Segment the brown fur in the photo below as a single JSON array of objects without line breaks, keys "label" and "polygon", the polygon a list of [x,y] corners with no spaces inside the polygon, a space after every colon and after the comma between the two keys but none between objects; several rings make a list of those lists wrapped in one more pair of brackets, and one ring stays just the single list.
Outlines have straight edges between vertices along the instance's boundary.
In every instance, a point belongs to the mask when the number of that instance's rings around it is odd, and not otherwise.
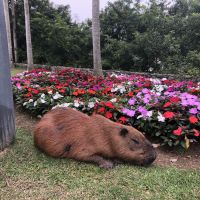
[{"label": "brown fur", "polygon": [[156,153],[152,146],[144,136],[138,131],[132,127],[118,124],[109,120],[102,116],[98,115],[87,116],[87,115],[70,108],[56,108],[46,114],[37,125],[34,132],[34,142],[37,147],[49,155],[55,157],[61,157],[72,158],[81,161],[94,162],[104,168],[109,168],[113,167],[113,159],[115,159],[127,162],[139,164],[150,164],[156,159]]}]

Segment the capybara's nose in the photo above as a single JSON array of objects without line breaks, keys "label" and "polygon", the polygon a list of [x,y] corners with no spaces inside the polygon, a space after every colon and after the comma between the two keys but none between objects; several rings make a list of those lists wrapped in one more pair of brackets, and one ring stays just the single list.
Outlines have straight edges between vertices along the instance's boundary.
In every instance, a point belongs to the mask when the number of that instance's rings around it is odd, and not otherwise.
[{"label": "capybara's nose", "polygon": [[148,153],[148,156],[146,156],[142,164],[143,166],[147,166],[154,162],[155,158],[156,160],[157,154],[155,150],[154,148],[149,155]]}]

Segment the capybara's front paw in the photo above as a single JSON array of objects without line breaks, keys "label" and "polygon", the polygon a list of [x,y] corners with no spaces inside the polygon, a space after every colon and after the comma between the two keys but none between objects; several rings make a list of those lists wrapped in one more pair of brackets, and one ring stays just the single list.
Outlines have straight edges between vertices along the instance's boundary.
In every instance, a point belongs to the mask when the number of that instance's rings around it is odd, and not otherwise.
[{"label": "capybara's front paw", "polygon": [[99,165],[100,168],[107,169],[112,169],[114,165],[113,162],[109,161],[105,161]]}]

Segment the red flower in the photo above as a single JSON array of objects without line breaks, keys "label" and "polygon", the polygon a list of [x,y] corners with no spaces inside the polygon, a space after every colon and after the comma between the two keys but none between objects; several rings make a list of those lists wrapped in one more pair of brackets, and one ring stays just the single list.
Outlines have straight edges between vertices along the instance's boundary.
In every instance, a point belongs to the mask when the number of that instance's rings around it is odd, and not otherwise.
[{"label": "red flower", "polygon": [[170,100],[171,103],[175,103],[180,101],[181,100],[177,97],[171,97]]},{"label": "red flower", "polygon": [[169,111],[168,111],[164,113],[163,116],[168,119],[170,119],[174,117],[174,113]]},{"label": "red flower", "polygon": [[171,102],[166,102],[163,107],[165,108],[170,106],[171,104]]},{"label": "red flower", "polygon": [[151,86],[150,83],[146,83],[145,82],[144,87],[150,87]]},{"label": "red flower", "polygon": [[177,128],[179,129],[173,130],[173,134],[179,136],[181,135],[182,129],[181,127]]},{"label": "red flower", "polygon": [[194,123],[198,122],[198,120],[195,116],[191,116],[190,115],[189,120],[191,124],[196,124]]},{"label": "red flower", "polygon": [[88,89],[88,93],[91,94],[95,94],[96,92],[94,90],[90,89]]},{"label": "red flower", "polygon": [[127,96],[132,97],[133,97],[133,92],[128,92]]},{"label": "red flower", "polygon": [[194,133],[194,136],[198,137],[200,134],[198,131],[199,130],[193,129]]},{"label": "red flower", "polygon": [[85,93],[84,89],[78,89],[77,93],[80,94],[85,94]]},{"label": "red flower", "polygon": [[106,106],[109,108],[113,109],[114,107],[112,103],[110,102],[106,102],[105,105]]},{"label": "red flower", "polygon": [[27,97],[31,97],[32,95],[29,91],[28,93],[23,96]]},{"label": "red flower", "polygon": [[62,89],[58,91],[61,93],[64,93],[65,91],[66,90]]},{"label": "red flower", "polygon": [[39,92],[37,89],[33,89],[32,92],[32,93],[37,95]]},{"label": "red flower", "polygon": [[119,120],[120,122],[125,123],[126,122],[126,118],[124,117],[120,117]]},{"label": "red flower", "polygon": [[191,93],[195,93],[197,91],[195,89],[191,89],[190,91]]},{"label": "red flower", "polygon": [[61,89],[63,87],[59,85],[56,86],[57,89]]},{"label": "red flower", "polygon": [[111,113],[107,111],[105,115],[105,117],[109,119],[112,118],[112,113]]},{"label": "red flower", "polygon": [[72,94],[75,96],[78,96],[78,92],[74,91]]},{"label": "red flower", "polygon": [[99,108],[97,112],[99,113],[103,113],[105,111],[104,107],[100,107],[102,108]]}]

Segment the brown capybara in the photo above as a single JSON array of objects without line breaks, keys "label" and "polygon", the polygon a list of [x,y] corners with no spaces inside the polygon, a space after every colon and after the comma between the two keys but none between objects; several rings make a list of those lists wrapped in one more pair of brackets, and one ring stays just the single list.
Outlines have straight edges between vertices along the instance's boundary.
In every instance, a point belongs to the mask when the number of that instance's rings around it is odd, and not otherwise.
[{"label": "brown capybara", "polygon": [[44,116],[37,125],[34,132],[34,142],[36,146],[50,156],[62,158],[71,158],[76,160],[96,163],[103,168],[112,168],[115,161],[126,162],[141,165],[149,165],[156,159],[156,153],[152,145],[143,135],[143,134],[132,127],[119,124],[111,121],[100,115],[95,114],[91,116],[89,116],[73,109],[69,108],[56,108],[44,115]]}]

